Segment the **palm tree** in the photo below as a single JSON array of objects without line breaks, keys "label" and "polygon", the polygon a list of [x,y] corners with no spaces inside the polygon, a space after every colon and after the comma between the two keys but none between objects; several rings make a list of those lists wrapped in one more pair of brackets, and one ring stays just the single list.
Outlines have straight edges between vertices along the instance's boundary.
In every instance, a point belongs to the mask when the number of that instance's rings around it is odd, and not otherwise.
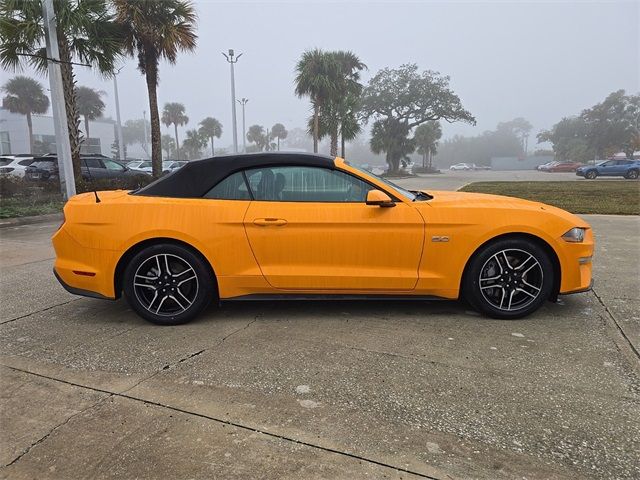
[{"label": "palm tree", "polygon": [[200,127],[199,131],[201,135],[205,138],[210,139],[211,147],[211,152],[212,156],[215,156],[214,143],[214,138],[220,138],[222,134],[222,126],[220,122],[216,119],[212,117],[207,117],[199,123]]},{"label": "palm tree", "polygon": [[[121,53],[122,48],[120,27],[115,23],[108,2],[101,0],[67,0],[54,2],[58,35],[57,40],[60,56],[64,98],[67,115],[67,122],[75,177],[80,178],[80,147],[79,118],[75,98],[75,80],[72,61],[90,65],[105,75],[110,75]],[[27,63],[43,74],[47,69],[45,33],[41,2],[24,0],[1,0],[0,5],[0,67],[13,70],[19,69]]]},{"label": "palm tree", "polygon": [[269,132],[266,132],[263,126],[257,125],[253,125],[249,127],[247,132],[246,137],[249,142],[255,143],[258,151],[270,150],[270,140],[271,140]]},{"label": "palm tree", "polygon": [[313,108],[313,127],[312,132],[314,143],[314,153],[318,153],[318,143],[320,132],[319,118],[320,114],[320,110],[333,95],[335,87],[335,79],[337,75],[338,66],[334,57],[320,49],[306,50],[296,65],[295,90],[296,95],[301,98],[306,96],[310,98]]},{"label": "palm tree", "polygon": [[49,99],[45,94],[43,88],[40,83],[31,78],[23,76],[16,76],[7,82],[1,89],[7,94],[3,99],[3,107],[14,113],[22,114],[26,116],[29,139],[29,153],[34,153],[34,148],[32,117],[32,113],[41,114],[46,113],[49,107]]},{"label": "palm tree", "polygon": [[[177,129],[178,125],[184,125],[188,123],[189,119],[185,113],[185,108],[183,104],[175,102],[171,103],[166,103],[164,106],[161,119],[162,123],[168,127],[174,124],[174,131],[176,146],[177,157],[180,158],[180,146],[178,136],[178,131]],[[153,145],[153,138],[152,143]]]},{"label": "palm tree", "polygon": [[162,174],[160,134],[160,122],[157,99],[158,65],[160,59],[164,59],[175,65],[179,51],[194,51],[197,38],[195,31],[197,17],[192,3],[182,0],[113,0],[116,10],[116,19],[125,29],[124,42],[127,53],[138,58],[138,68],[146,77],[150,109],[152,153],[152,166],[154,178]]},{"label": "palm tree", "polygon": [[286,139],[288,132],[283,124],[277,123],[271,128],[271,138],[277,139],[277,150],[280,151],[280,140]]},{"label": "palm tree", "polygon": [[427,168],[431,169],[432,165],[432,158],[436,151],[439,139],[442,137],[442,130],[439,121],[429,121],[417,127],[414,134],[414,139],[417,147],[417,151],[423,156],[423,168]]},{"label": "palm tree", "polygon": [[192,129],[187,131],[186,132],[186,137],[183,143],[183,148],[186,158],[190,160],[196,159],[200,158],[201,154],[201,150],[206,144],[207,138],[202,136],[196,129]]},{"label": "palm tree", "polygon": [[105,104],[100,97],[106,93],[103,91],[98,91],[85,86],[81,86],[76,88],[76,100],[79,114],[84,117],[85,133],[85,140],[88,141],[89,137],[89,120],[94,120],[102,116],[105,108]]},{"label": "palm tree", "polygon": [[161,144],[162,150],[166,153],[166,159],[171,158],[175,153],[175,142],[171,135],[165,134],[161,136]]},{"label": "palm tree", "polygon": [[348,94],[340,104],[339,116],[340,124],[341,150],[341,158],[346,159],[345,145],[346,141],[353,140],[361,133],[362,129],[358,118],[359,98]]}]

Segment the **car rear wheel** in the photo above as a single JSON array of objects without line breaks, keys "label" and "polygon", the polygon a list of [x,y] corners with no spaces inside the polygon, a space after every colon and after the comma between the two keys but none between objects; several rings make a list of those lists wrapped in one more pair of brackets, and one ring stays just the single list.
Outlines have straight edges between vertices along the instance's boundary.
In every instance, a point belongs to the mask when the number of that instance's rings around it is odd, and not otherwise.
[{"label": "car rear wheel", "polygon": [[595,179],[597,176],[597,172],[594,170],[590,170],[585,173],[585,178],[590,179]]},{"label": "car rear wheel", "polygon": [[488,245],[474,255],[466,271],[463,283],[463,293],[467,301],[480,312],[493,318],[506,319],[518,319],[530,314],[539,308],[549,297],[553,287],[553,267],[547,253],[536,243],[526,239],[514,238],[501,240]]},{"label": "car rear wheel", "polygon": [[629,170],[625,176],[625,178],[630,179],[637,179],[639,175],[639,171],[635,169],[631,169],[633,170]]},{"label": "car rear wheel", "polygon": [[216,291],[210,270],[201,256],[186,247],[173,244],[157,244],[144,249],[134,256],[125,270],[123,287],[125,295],[132,308],[143,318],[153,323],[161,325],[175,325],[187,323],[201,313],[216,295]]}]

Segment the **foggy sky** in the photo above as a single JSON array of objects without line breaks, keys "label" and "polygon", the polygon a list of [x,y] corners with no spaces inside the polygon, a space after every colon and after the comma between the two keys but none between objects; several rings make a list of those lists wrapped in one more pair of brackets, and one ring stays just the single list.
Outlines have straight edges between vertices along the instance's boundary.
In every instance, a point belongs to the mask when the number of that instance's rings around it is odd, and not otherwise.
[{"label": "foggy sky", "polygon": [[[601,100],[609,93],[621,88],[633,93],[640,91],[640,2],[553,2],[431,2],[425,1],[403,2],[330,2],[195,1],[198,17],[198,47],[195,53],[181,55],[176,66],[160,64],[159,108],[166,102],[175,101],[185,104],[190,123],[181,129],[197,128],[197,123],[206,116],[214,116],[222,122],[224,133],[218,146],[228,146],[232,141],[229,66],[220,52],[233,48],[243,55],[236,67],[236,97],[248,97],[246,125],[258,124],[269,126],[281,121],[288,129],[304,126],[310,110],[308,100],[295,98],[293,81],[295,64],[303,50],[313,48],[353,50],[370,68],[362,77],[366,81],[381,68],[416,62],[421,69],[436,70],[451,77],[451,86],[478,121],[476,127],[460,124],[444,124],[444,139],[456,133],[474,135],[495,127],[498,122],[522,116],[534,125],[533,135],[556,122],[563,116],[573,115]],[[133,59],[128,59],[119,77],[120,101],[123,120],[141,118],[148,105],[145,81]],[[106,115],[115,118],[112,83],[81,67],[76,67],[78,83],[106,91]],[[241,116],[238,108],[239,141],[241,145]],[[161,126],[162,133],[173,133],[172,129]],[[528,144],[535,148],[533,137]]]}]

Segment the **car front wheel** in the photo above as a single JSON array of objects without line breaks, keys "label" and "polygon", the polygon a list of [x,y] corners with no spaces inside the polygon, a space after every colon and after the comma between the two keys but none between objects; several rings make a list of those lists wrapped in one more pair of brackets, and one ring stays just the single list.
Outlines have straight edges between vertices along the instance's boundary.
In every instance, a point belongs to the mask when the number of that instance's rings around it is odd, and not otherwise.
[{"label": "car front wheel", "polygon": [[488,245],[474,255],[466,271],[463,283],[463,294],[466,299],[475,309],[488,316],[501,319],[516,319],[529,315],[540,307],[550,296],[554,281],[553,267],[548,255],[538,244],[526,239],[514,238],[501,240]]},{"label": "car front wheel", "polygon": [[597,172],[594,170],[590,170],[586,172],[585,177],[585,178],[590,179],[595,179],[597,176]]},{"label": "car front wheel", "polygon": [[217,294],[210,270],[202,257],[186,247],[174,244],[157,244],[144,249],[135,255],[129,263],[124,274],[124,293],[131,306],[142,318],[159,325],[175,325],[187,323],[202,312]]}]

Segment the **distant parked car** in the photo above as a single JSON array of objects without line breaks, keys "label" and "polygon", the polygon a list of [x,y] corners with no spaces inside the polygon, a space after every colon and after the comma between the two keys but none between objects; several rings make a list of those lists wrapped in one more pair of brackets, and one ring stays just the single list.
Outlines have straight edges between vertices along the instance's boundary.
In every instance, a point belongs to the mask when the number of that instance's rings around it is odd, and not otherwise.
[{"label": "distant parked car", "polygon": [[129,177],[142,174],[141,172],[127,168],[126,166],[114,160],[100,156],[101,157],[83,158],[81,160],[81,166],[82,176],[85,180],[110,178],[118,178]]},{"label": "distant parked car", "polygon": [[457,164],[451,165],[449,169],[453,171],[460,170],[464,170],[466,171],[473,170],[473,167],[470,165],[466,163],[459,163]]},{"label": "distant parked car", "polygon": [[162,164],[163,175],[171,172],[180,168],[185,165],[188,161],[163,161]]},{"label": "distant parked car", "polygon": [[584,164],[577,162],[557,162],[549,167],[544,171],[551,172],[575,172],[579,168],[583,166]]},{"label": "distant parked car", "polygon": [[474,163],[473,165],[472,163],[472,169],[475,170],[491,170],[491,166],[485,165],[478,165]]},{"label": "distant parked car", "polygon": [[20,178],[24,178],[26,169],[33,161],[33,156],[12,155],[0,156],[0,175],[7,176],[11,176]]},{"label": "distant parked car", "polygon": [[144,166],[148,165],[149,169],[148,172],[151,173],[150,172],[151,161],[141,160],[133,160],[135,161],[130,161],[126,163],[126,167],[132,170],[136,171],[145,172],[146,174],[147,170],[142,169]]},{"label": "distant parked car", "polygon": [[559,163],[561,163],[557,161],[551,161],[541,165],[539,165],[535,168],[540,171],[546,171],[553,166]]},{"label": "distant parked car", "polygon": [[44,156],[42,157],[34,157],[32,162],[25,169],[25,174],[24,176],[25,180],[36,181],[45,181],[58,178],[58,163],[56,157],[48,156]]},{"label": "distant parked car", "polygon": [[640,160],[622,159],[612,159],[597,163],[596,165],[586,165],[581,167],[576,170],[576,175],[581,176],[587,179],[594,179],[600,176],[621,176],[628,179],[638,179],[640,172]]}]

